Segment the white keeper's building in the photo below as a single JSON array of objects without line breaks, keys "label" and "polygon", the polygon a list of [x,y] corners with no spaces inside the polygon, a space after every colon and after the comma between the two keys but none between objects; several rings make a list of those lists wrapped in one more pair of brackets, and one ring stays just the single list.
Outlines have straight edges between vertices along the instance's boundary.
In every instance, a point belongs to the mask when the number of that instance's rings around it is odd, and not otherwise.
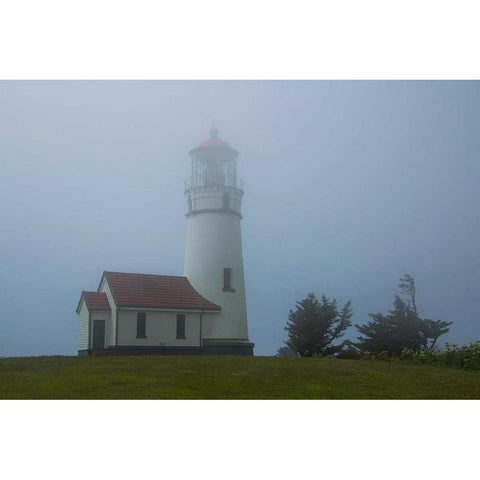
[{"label": "white keeper's building", "polygon": [[226,354],[253,355],[254,344],[249,341],[248,333],[241,234],[241,205],[243,194],[243,182],[237,175],[237,151],[219,138],[216,128],[211,128],[210,138],[191,151],[191,176],[185,183],[185,194],[187,202],[187,232],[184,271],[184,276],[111,272],[104,272],[96,292],[82,292],[77,309],[79,320],[78,353],[82,355],[104,352],[114,354]]}]

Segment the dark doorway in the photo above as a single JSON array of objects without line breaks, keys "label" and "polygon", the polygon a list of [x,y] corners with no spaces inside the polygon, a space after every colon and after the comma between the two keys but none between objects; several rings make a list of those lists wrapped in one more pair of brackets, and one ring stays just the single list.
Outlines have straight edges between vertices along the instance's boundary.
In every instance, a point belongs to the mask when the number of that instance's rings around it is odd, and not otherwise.
[{"label": "dark doorway", "polygon": [[105,349],[105,320],[93,320],[93,342],[92,346],[93,350],[101,350]]}]

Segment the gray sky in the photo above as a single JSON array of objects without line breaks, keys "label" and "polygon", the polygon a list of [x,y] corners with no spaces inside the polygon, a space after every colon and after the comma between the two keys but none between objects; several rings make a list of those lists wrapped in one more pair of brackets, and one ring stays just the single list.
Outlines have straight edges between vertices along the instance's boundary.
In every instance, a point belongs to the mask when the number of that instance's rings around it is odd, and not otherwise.
[{"label": "gray sky", "polygon": [[[426,318],[454,321],[444,341],[463,343],[480,339],[480,324],[477,308],[480,280],[480,225],[479,210],[480,82],[426,81],[395,82],[375,81],[215,81],[140,81],[28,82],[0,81],[0,210],[2,223],[0,285],[0,355],[76,354],[77,318],[75,311],[81,290],[96,290],[103,270],[182,275],[186,226],[183,182],[189,173],[188,151],[206,138],[213,119],[222,138],[239,150],[238,169],[245,182],[243,237],[250,338],[258,355],[273,355],[286,337],[284,330],[289,309],[310,291],[353,302],[354,324],[368,321],[368,312],[387,312],[400,276],[408,272],[416,278],[419,307]],[[356,337],[353,326],[347,336]]]}]

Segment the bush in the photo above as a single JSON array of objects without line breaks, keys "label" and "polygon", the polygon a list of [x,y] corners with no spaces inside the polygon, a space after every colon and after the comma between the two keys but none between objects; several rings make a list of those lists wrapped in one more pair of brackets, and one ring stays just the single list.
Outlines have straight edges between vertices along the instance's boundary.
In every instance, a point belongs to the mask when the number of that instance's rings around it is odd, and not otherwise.
[{"label": "bush", "polygon": [[363,359],[364,357],[361,352],[357,349],[351,346],[345,346],[336,356],[337,358],[342,359],[356,360]]},{"label": "bush", "polygon": [[466,370],[480,370],[480,340],[466,345],[459,346],[455,344],[445,344],[445,349],[436,351],[425,351],[415,352],[409,349],[404,349],[400,355],[400,359],[419,364],[434,364]]}]

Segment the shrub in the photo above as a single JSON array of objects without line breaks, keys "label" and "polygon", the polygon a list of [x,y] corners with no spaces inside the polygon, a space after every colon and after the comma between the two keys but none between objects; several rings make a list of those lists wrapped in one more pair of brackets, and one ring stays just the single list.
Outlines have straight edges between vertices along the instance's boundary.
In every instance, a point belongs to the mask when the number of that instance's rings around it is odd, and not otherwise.
[{"label": "shrub", "polygon": [[358,360],[364,358],[364,355],[357,349],[351,346],[348,345],[342,349],[336,356],[337,358],[344,359]]},{"label": "shrub", "polygon": [[447,343],[444,350],[415,352],[409,349],[404,349],[400,355],[400,359],[419,364],[434,364],[467,370],[480,370],[480,340],[466,345],[459,346],[455,344],[451,344]]}]

